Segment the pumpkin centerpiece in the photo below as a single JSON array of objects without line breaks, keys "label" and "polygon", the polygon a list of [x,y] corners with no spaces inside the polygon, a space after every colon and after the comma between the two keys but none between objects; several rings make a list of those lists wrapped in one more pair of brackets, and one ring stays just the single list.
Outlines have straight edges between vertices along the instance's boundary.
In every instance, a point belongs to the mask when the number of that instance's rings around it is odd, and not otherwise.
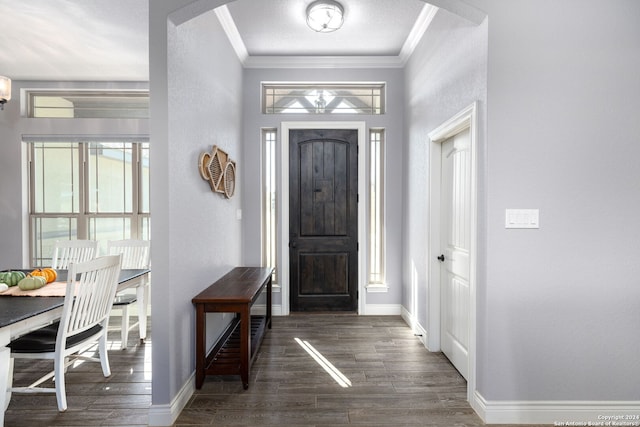
[{"label": "pumpkin centerpiece", "polygon": [[40,277],[44,277],[46,281],[47,284],[50,283],[54,282],[57,278],[57,273],[55,269],[46,267],[48,268],[36,269],[34,270],[30,273],[32,277],[33,276]]},{"label": "pumpkin centerpiece", "polygon": [[16,286],[20,281],[26,277],[25,273],[20,271],[8,271],[0,273],[0,283],[5,283],[8,287]]},{"label": "pumpkin centerpiece", "polygon": [[29,274],[18,282],[18,286],[21,290],[25,291],[38,289],[46,285],[46,278],[42,276],[33,276]]}]

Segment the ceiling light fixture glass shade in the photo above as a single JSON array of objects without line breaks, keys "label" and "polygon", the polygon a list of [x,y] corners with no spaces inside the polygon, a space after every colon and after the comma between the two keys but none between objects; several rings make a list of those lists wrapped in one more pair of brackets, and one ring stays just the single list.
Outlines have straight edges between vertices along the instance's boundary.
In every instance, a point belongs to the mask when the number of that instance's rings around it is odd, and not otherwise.
[{"label": "ceiling light fixture glass shade", "polygon": [[310,4],[307,9],[307,25],[316,32],[322,32],[326,33],[338,30],[343,24],[344,14],[344,10],[341,4],[332,0],[318,0]]},{"label": "ceiling light fixture glass shade", "polygon": [[4,110],[4,104],[11,99],[11,81],[8,77],[0,76],[0,109]]}]

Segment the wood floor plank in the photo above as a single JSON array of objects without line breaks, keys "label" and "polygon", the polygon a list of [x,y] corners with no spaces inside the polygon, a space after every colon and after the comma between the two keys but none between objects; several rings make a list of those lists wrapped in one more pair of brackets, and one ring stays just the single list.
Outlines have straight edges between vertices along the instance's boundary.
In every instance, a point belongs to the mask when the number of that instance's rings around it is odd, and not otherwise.
[{"label": "wood floor plank", "polygon": [[[273,327],[265,336],[251,371],[249,388],[245,391],[238,376],[207,376],[201,390],[197,389],[176,421],[174,427],[230,426],[291,427],[337,427],[356,426],[419,427],[470,427],[484,425],[466,401],[466,382],[442,354],[429,352],[399,316],[365,316],[332,314],[299,314],[273,318]],[[119,350],[118,333],[110,334],[113,340],[109,354],[112,371],[111,377],[103,378],[99,364],[87,363],[70,369],[67,378],[67,394],[70,408],[64,413],[57,412],[55,395],[14,395],[5,416],[5,426],[17,427],[125,426],[130,427],[146,426],[151,398],[151,339],[140,345],[136,332],[132,332],[127,350]],[[37,377],[51,368],[51,362],[25,361],[17,360],[14,377],[16,385]],[[295,338],[307,341],[325,360],[326,369],[299,345]],[[339,384],[327,370],[345,377],[348,384]]]},{"label": "wood floor plank", "polygon": [[[286,317],[276,317],[273,321],[273,329],[266,334],[252,370],[252,382],[246,391],[240,387],[226,388],[226,393],[211,393],[213,389],[220,390],[224,388],[219,377],[207,377],[203,389],[198,391],[180,416],[175,425],[181,427],[212,424],[218,426],[351,426],[355,425],[382,426],[477,426],[483,423],[466,401],[466,382],[441,353],[429,353],[400,317],[388,316],[365,316],[330,314],[296,314]],[[296,338],[309,342],[331,368],[348,379],[350,386],[343,387],[313,358],[297,343]],[[239,378],[228,377],[224,380],[239,384]]]}]

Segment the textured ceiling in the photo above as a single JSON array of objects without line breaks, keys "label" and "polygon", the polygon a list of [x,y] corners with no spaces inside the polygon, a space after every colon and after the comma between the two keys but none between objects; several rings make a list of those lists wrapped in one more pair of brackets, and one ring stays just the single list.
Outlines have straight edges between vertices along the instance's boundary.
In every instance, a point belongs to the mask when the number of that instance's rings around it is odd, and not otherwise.
[{"label": "textured ceiling", "polygon": [[340,0],[345,10],[343,28],[331,33],[316,33],[307,27],[305,11],[310,1],[282,0],[257,1],[252,0],[239,0],[227,5],[250,56],[312,56],[316,55],[329,56],[355,56],[366,55],[371,56],[398,55],[425,3],[419,0]]},{"label": "textured ceiling", "polygon": [[[0,14],[3,18],[3,27],[0,36],[0,75],[6,75],[16,80],[77,80],[148,81],[148,0],[0,0]],[[363,56],[398,56],[425,3],[420,0],[340,0],[345,10],[345,22],[343,28],[333,33],[315,33],[306,26],[305,9],[312,0],[237,0],[227,5],[231,18],[250,57],[281,56],[289,57],[330,56],[356,57]]]},{"label": "textured ceiling", "polygon": [[3,27],[0,33],[0,73],[13,79],[28,80],[148,80],[148,0],[0,0],[0,15],[3,19]]}]

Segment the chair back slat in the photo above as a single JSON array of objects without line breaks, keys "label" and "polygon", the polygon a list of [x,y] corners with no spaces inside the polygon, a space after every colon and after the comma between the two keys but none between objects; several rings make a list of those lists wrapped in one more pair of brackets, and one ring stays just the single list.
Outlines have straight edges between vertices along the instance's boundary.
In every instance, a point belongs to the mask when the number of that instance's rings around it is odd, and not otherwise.
[{"label": "chair back slat", "polygon": [[84,262],[70,264],[64,306],[57,338],[57,345],[63,345],[68,337],[78,334],[99,324],[106,328],[113,300],[118,284],[120,269],[121,255],[101,257]]},{"label": "chair back slat", "polygon": [[107,253],[110,255],[122,254],[122,269],[140,269],[149,268],[150,258],[150,243],[148,240],[144,240],[126,239],[128,240],[107,241]]},{"label": "chair back slat", "polygon": [[52,259],[52,268],[57,269],[68,269],[70,263],[75,263],[87,261],[95,258],[97,251],[97,241],[89,240],[59,240],[55,242],[53,258]]}]

